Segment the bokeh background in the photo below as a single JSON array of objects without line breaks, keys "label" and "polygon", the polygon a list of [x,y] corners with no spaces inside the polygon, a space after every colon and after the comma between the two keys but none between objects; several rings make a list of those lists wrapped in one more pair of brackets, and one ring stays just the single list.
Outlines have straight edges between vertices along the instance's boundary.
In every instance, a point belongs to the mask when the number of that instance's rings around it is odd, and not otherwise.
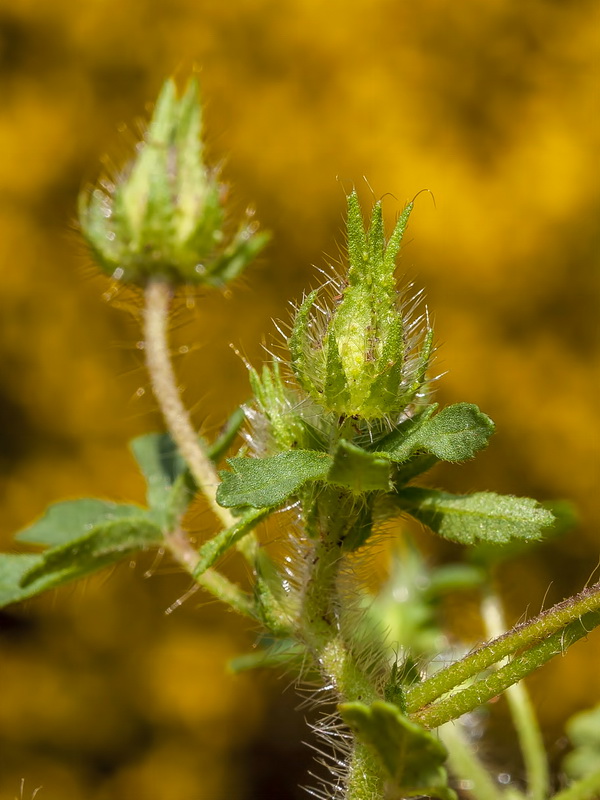
[{"label": "bokeh background", "polygon": [[[239,209],[251,202],[274,238],[262,261],[231,295],[207,294],[180,308],[173,334],[178,369],[197,425],[210,433],[247,394],[246,373],[230,342],[256,365],[273,330],[270,319],[288,317],[287,303],[317,281],[315,268],[338,256],[345,190],[357,184],[366,202],[385,193],[389,221],[419,189],[431,189],[418,200],[402,255],[402,273],[425,289],[437,330],[440,402],[474,401],[495,419],[499,433],[478,461],[434,476],[450,490],[490,489],[546,499],[569,498],[579,510],[578,529],[507,567],[501,585],[512,622],[581,588],[598,563],[600,514],[598,417],[599,345],[598,191],[600,8],[593,0],[488,1],[328,0],[201,0],[0,0],[0,535],[3,546],[53,499],[91,495],[141,502],[144,488],[124,445],[134,435],[162,427],[142,367],[138,328],[126,306],[131,298],[102,299],[108,286],[95,272],[74,228],[76,198],[81,185],[96,178],[102,154],[121,164],[165,76],[175,74],[182,81],[197,68],[205,97],[208,147],[214,161],[223,161]],[[311,756],[301,742],[309,736],[289,678],[227,675],[224,662],[253,645],[255,633],[197,593],[166,615],[190,583],[166,562],[144,577],[151,564],[143,559],[0,615],[0,799],[30,798],[40,784],[39,800],[226,800],[299,798]],[[564,748],[561,725],[570,714],[600,700],[600,639],[594,634],[530,682],[550,751],[557,760]],[[508,734],[500,723],[489,747],[490,759],[519,777]],[[470,605],[457,600],[459,634],[472,625]],[[192,522],[199,534],[213,523],[200,504]],[[431,561],[456,555],[430,547]]]}]

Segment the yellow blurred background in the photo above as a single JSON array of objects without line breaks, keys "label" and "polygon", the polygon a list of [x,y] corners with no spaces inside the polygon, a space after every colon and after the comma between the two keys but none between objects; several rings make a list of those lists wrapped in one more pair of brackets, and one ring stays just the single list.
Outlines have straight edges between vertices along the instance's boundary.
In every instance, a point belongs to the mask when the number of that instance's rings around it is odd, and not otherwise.
[{"label": "yellow blurred background", "polygon": [[[125,446],[130,437],[162,427],[143,370],[138,330],[130,313],[102,299],[107,287],[92,266],[74,228],[76,193],[100,171],[100,155],[121,164],[164,78],[198,69],[206,105],[208,147],[214,161],[222,160],[240,210],[251,201],[274,239],[262,260],[229,297],[209,293],[179,310],[173,332],[179,373],[197,425],[210,433],[248,393],[246,373],[229,342],[257,365],[273,329],[271,317],[288,319],[288,303],[317,281],[316,266],[338,258],[345,190],[357,184],[365,202],[385,194],[388,221],[422,188],[432,190],[418,199],[402,255],[402,273],[426,290],[438,337],[439,402],[475,401],[497,422],[498,434],[476,462],[436,473],[439,484],[457,492],[484,488],[545,499],[568,498],[578,507],[581,527],[507,568],[502,588],[512,622],[580,589],[597,565],[600,552],[599,344],[598,183],[600,13],[593,0],[422,1],[210,0],[0,0],[0,426],[0,518],[2,546],[55,499],[91,495],[141,503],[144,489]],[[165,561],[145,578],[151,563],[141,560],[0,614],[0,800],[28,800],[40,784],[39,800],[283,800],[300,797],[311,756],[300,740],[310,738],[288,678],[226,675],[224,661],[251,647],[256,633],[197,593],[166,615],[190,583]],[[530,683],[553,759],[562,753],[561,725],[570,714],[600,700],[600,639],[594,634]],[[492,763],[512,754],[505,733],[497,733],[488,749]],[[213,522],[200,506],[192,522],[202,532]],[[455,555],[443,548],[431,558]]]}]

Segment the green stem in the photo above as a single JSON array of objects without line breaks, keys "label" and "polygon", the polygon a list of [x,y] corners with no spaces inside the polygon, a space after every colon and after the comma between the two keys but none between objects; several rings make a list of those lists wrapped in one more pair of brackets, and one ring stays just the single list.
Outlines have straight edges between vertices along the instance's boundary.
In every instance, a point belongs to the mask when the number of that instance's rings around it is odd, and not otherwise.
[{"label": "green stem", "polygon": [[252,597],[243,591],[218,571],[209,568],[200,575],[194,575],[199,559],[199,555],[189,541],[186,535],[180,528],[165,535],[165,543],[170,553],[183,568],[192,575],[197,583],[216,598],[223,602],[239,613],[252,619],[256,618],[255,609]]},{"label": "green stem", "polygon": [[577,781],[567,788],[556,794],[552,800],[596,800],[600,795],[600,770],[599,770]]},{"label": "green stem", "polygon": [[[527,777],[528,793],[531,800],[546,800],[550,787],[549,768],[542,736],[530,696],[524,683],[520,682],[509,687],[505,693],[513,721],[519,740]],[[502,635],[506,629],[503,611],[498,597],[490,591],[484,598],[482,604],[482,615],[488,637],[496,637]]]},{"label": "green stem", "polygon": [[478,800],[502,800],[503,796],[496,784],[477,756],[472,746],[463,733],[460,721],[455,721],[442,726],[439,731],[440,738],[448,750],[448,765],[452,773],[458,778],[468,782],[468,792]]},{"label": "green stem", "polygon": [[519,650],[545,640],[586,613],[600,609],[600,581],[573,597],[561,602],[532,620],[514,627],[511,631],[489,643],[482,646],[466,657],[437,673],[422,683],[414,685],[407,693],[407,705],[409,713],[417,711],[504,658]]},{"label": "green stem", "polygon": [[[146,362],[153,391],[170,433],[189,467],[198,488],[205,496],[212,511],[226,529],[238,522],[229,510],[220,506],[216,500],[216,491],[219,484],[218,474],[213,463],[200,444],[199,438],[191,423],[188,411],[182,403],[173,368],[168,344],[167,325],[173,292],[170,283],[163,279],[154,279],[149,281],[145,290],[144,331]],[[252,562],[257,544],[253,537],[247,536],[238,543],[238,549]]]},{"label": "green stem", "polygon": [[418,712],[411,715],[412,719],[427,728],[434,728],[458,717],[482,705],[500,694],[510,686],[541,666],[557,654],[562,653],[576,641],[587,635],[592,629],[600,624],[600,611],[593,611],[585,614],[531,648],[523,654],[513,658],[511,662],[494,673],[482,679],[465,689]]},{"label": "green stem", "polygon": [[[299,635],[306,645],[320,669],[327,684],[333,685],[339,702],[359,701],[368,704],[377,699],[381,699],[373,683],[357,663],[340,630],[338,620],[339,598],[337,581],[341,563],[340,548],[332,542],[324,531],[309,560],[311,566],[305,590],[299,623]],[[355,739],[352,746],[346,785],[346,800],[382,800],[384,788],[383,776],[376,759],[364,745]]]}]

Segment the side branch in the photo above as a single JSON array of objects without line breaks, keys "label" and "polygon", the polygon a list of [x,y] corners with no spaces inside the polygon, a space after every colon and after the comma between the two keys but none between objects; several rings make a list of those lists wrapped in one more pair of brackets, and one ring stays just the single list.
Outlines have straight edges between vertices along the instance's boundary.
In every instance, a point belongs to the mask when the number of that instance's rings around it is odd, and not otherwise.
[{"label": "side branch", "polygon": [[596,610],[583,615],[518,656],[514,657],[509,663],[494,673],[478,681],[469,687],[410,716],[413,720],[427,728],[434,728],[459,717],[491,700],[557,655],[562,654],[574,643],[587,635],[592,629],[600,624],[600,611]]},{"label": "side branch", "polygon": [[590,612],[597,612],[600,608],[600,581],[575,596],[557,604],[528,622],[520,624],[504,635],[482,646],[469,655],[421,683],[413,686],[407,694],[407,706],[409,712],[416,712],[440,697],[504,658],[546,640],[554,634],[559,633],[567,626]]}]

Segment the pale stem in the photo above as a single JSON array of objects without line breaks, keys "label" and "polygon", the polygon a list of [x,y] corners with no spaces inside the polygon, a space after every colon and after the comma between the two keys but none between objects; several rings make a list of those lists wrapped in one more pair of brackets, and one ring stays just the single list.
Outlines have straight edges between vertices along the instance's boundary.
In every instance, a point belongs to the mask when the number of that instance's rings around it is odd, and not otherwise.
[{"label": "pale stem", "polygon": [[[518,736],[527,775],[528,795],[532,800],[546,800],[549,790],[549,770],[542,736],[530,696],[525,684],[521,681],[509,687],[506,691],[506,696],[513,722]],[[501,636],[506,630],[503,609],[497,596],[490,591],[483,599],[481,609],[487,636],[491,638]]]},{"label": "pale stem", "polygon": [[[225,603],[242,615],[254,618],[254,605],[251,597],[230,581],[225,576],[210,567],[199,576],[194,576],[194,581],[219,600]],[[179,528],[165,535],[165,544],[171,554],[175,559],[190,575],[194,573],[199,557],[197,552],[191,544],[185,532]]]},{"label": "pale stem", "polygon": [[477,756],[474,746],[468,740],[464,732],[460,721],[456,720],[441,726],[438,730],[441,739],[448,751],[448,765],[450,770],[456,778],[467,783],[464,788],[468,791],[469,795],[480,800],[502,800],[503,794]]},{"label": "pale stem", "polygon": [[[205,496],[212,511],[226,529],[238,522],[230,511],[217,503],[216,495],[219,479],[214,465],[202,447],[197,434],[193,427],[187,410],[183,404],[177,384],[169,350],[167,328],[170,306],[173,294],[170,284],[166,280],[154,279],[149,281],[145,291],[144,325],[145,357],[153,391],[169,431],[181,454],[187,463],[198,488]],[[252,558],[254,539],[250,535],[237,544],[246,557]]]}]

